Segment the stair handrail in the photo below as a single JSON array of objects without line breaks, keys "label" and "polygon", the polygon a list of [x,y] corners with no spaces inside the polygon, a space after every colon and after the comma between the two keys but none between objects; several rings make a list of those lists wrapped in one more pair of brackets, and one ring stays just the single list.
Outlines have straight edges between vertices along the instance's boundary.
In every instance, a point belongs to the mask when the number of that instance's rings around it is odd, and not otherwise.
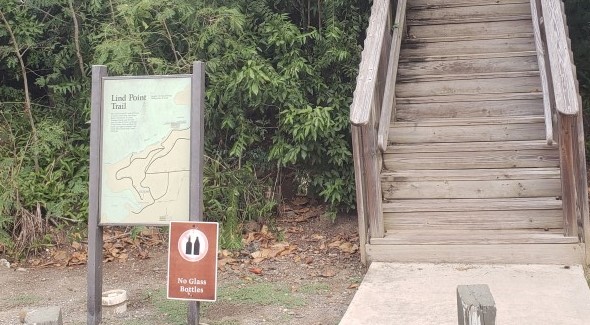
[{"label": "stair handrail", "polygon": [[356,192],[356,205],[359,223],[359,231],[360,253],[362,262],[367,263],[365,247],[370,238],[380,238],[384,236],[383,212],[382,211],[380,174],[382,162],[377,143],[377,131],[386,75],[385,71],[391,38],[391,0],[374,0],[361,58],[353,100],[351,106],[350,116]]},{"label": "stair handrail", "polygon": [[543,36],[541,26],[543,23],[543,17],[539,0],[531,0],[531,13],[533,25],[535,44],[537,58],[541,82],[542,88],[544,113],[545,121],[546,141],[548,145],[552,145],[554,142],[553,129],[553,120],[554,108],[552,105],[552,97],[553,89],[550,80],[548,63],[546,59],[547,49],[547,45],[543,40]]},{"label": "stair handrail", "polygon": [[561,0],[541,0],[545,34],[546,36],[549,61],[556,110],[560,113],[566,115],[574,115],[578,114],[580,105],[576,82],[574,61],[570,49],[568,42],[569,37],[566,32],[567,27],[565,21],[563,8],[563,4]]},{"label": "stair handrail", "polygon": [[395,92],[395,87],[402,40],[405,28],[407,0],[398,0],[395,20],[393,26],[393,32],[389,58],[388,60],[386,81],[384,91],[384,97],[381,109],[381,114],[378,132],[378,146],[381,152],[385,152],[388,144],[388,136],[392,114],[395,116],[395,107],[396,103]]},{"label": "stair handrail", "polygon": [[586,242],[586,260],[590,262],[590,250],[587,245],[590,238],[590,225],[588,201],[588,190],[585,151],[584,126],[582,114],[580,113],[581,101],[573,56],[566,23],[564,3],[560,0],[530,0],[536,2],[537,7],[542,6],[542,30],[547,50],[545,56],[550,68],[547,72],[552,86],[552,99],[556,112],[557,136],[560,152],[560,167],[562,195],[562,204],[564,216],[564,236],[578,236],[582,242]]},{"label": "stair handrail", "polygon": [[390,10],[390,0],[374,0],[372,8],[370,18],[360,62],[356,85],[351,106],[350,119],[351,124],[358,126],[366,126],[369,122],[371,113],[374,102],[382,50],[387,27],[388,17]]}]

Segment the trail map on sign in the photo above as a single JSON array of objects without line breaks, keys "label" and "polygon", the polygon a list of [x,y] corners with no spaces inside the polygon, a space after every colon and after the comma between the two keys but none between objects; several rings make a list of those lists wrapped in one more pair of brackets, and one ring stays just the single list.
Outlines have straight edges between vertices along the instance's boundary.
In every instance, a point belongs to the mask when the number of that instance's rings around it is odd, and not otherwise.
[{"label": "trail map on sign", "polygon": [[103,79],[103,126],[101,180],[101,224],[166,224],[173,220],[188,220],[189,208],[190,123],[191,85],[190,76],[133,79],[125,78]]}]

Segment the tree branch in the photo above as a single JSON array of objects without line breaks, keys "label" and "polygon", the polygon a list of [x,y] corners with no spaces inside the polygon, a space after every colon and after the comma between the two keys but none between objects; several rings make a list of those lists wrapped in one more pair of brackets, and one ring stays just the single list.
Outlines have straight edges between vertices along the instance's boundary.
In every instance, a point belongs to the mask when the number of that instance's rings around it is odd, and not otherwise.
[{"label": "tree branch", "polygon": [[[38,135],[31,109],[31,101],[29,91],[28,81],[26,67],[23,58],[23,51],[22,54],[14,33],[3,12],[0,9],[0,18],[3,22],[9,34],[11,41],[13,45],[15,54],[17,57],[20,65],[21,73],[23,80],[24,92],[25,94],[24,111],[27,116],[28,117],[32,132],[33,146],[35,147],[38,142]],[[33,157],[35,165],[35,172],[39,172],[38,154],[37,150],[33,150]]]},{"label": "tree branch", "polygon": [[79,38],[79,28],[78,19],[77,19],[72,0],[69,0],[69,8],[71,12],[72,17],[74,26],[74,40],[76,51],[76,55],[78,59],[79,66],[82,76],[85,76],[84,66],[83,59],[81,52]]}]

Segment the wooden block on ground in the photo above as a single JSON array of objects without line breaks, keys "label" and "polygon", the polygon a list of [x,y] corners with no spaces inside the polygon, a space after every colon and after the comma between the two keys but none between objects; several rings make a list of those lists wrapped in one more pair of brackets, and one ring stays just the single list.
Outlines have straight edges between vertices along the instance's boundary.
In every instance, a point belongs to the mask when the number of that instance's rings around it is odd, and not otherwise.
[{"label": "wooden block on ground", "polygon": [[458,285],[457,290],[458,325],[495,325],[496,311],[495,301],[489,289],[488,285],[482,284],[477,285]]},{"label": "wooden block on ground", "polygon": [[56,306],[48,306],[50,307],[45,307],[33,309],[28,312],[25,318],[25,324],[48,325],[63,325],[62,315],[60,307]]}]

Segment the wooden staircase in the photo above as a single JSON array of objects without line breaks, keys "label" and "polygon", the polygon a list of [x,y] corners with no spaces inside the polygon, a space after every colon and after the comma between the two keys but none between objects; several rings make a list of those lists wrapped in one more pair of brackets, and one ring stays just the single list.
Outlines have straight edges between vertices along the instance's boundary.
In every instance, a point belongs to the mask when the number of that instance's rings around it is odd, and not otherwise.
[{"label": "wooden staircase", "polygon": [[[552,129],[565,125],[551,105],[545,56],[537,23],[536,0],[491,0],[406,0],[398,0],[395,24],[406,28],[396,28],[391,36],[383,35],[381,53],[391,53],[387,59],[379,58],[373,99],[366,130],[353,131],[353,140],[357,145],[355,154],[362,152],[365,157],[356,163],[357,174],[357,199],[363,206],[359,212],[359,225],[368,231],[360,236],[365,242],[364,257],[371,261],[424,262],[582,263],[584,254],[584,233],[588,217],[579,201],[575,203],[579,216],[572,216],[570,189],[564,204],[562,187],[573,185],[577,200],[585,195],[587,212],[587,188],[578,181],[577,185],[564,182],[562,170],[570,167],[571,159],[564,162],[563,152],[568,136],[562,130],[560,142],[554,142]],[[358,184],[373,173],[377,175],[375,190],[370,183]],[[355,98],[362,90],[363,77],[359,76]],[[381,148],[374,159],[366,156],[377,146]],[[582,231],[573,231],[569,220],[573,220]],[[371,19],[378,19],[379,9],[374,7]]]}]

